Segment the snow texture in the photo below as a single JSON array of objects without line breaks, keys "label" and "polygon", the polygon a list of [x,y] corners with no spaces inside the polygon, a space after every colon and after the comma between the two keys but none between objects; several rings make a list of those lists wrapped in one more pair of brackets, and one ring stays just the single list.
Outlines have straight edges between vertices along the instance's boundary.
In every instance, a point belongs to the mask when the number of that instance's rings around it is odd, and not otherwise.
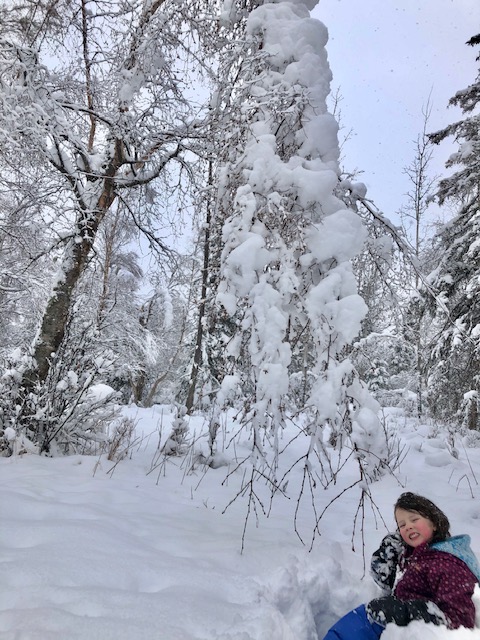
[{"label": "snow texture", "polygon": [[[352,529],[359,493],[348,492],[327,512],[321,524],[322,534],[310,552],[300,543],[291,526],[300,474],[291,479],[286,498],[275,499],[270,517],[249,528],[244,553],[240,554],[240,540],[246,505],[237,501],[224,513],[225,506],[237,492],[241,473],[232,475],[222,484],[228,471],[234,471],[233,452],[225,444],[223,456],[230,467],[186,472],[193,462],[174,457],[148,475],[159,442],[169,435],[176,413],[159,405],[151,409],[125,408],[125,416],[135,419],[138,439],[129,456],[116,466],[104,457],[72,457],[52,459],[29,455],[0,459],[0,481],[2,488],[0,523],[0,637],[4,640],[268,640],[321,640],[331,623],[350,609],[381,594],[369,576],[363,576],[362,544],[358,530],[354,538],[356,552],[351,551]],[[473,477],[480,478],[480,449],[459,449],[463,454],[446,462],[441,474],[423,460],[444,443],[445,434],[396,413],[388,419],[408,451],[397,478],[387,476],[370,486],[374,501],[380,507],[385,526],[367,510],[365,521],[365,552],[368,560],[393,522],[392,505],[405,488],[431,497],[450,517],[453,533],[469,533],[474,551],[480,555],[480,490]],[[381,640],[480,640],[480,630],[449,630],[416,622],[402,629],[389,624]],[[205,426],[202,417],[189,418],[189,432],[199,435]],[[298,516],[302,530],[310,528],[310,513],[302,504]],[[323,506],[336,494],[337,488],[331,486],[317,495]],[[356,463],[347,464],[345,486],[356,477]],[[226,434],[237,427],[225,417]],[[294,451],[284,463],[287,467],[296,455]]]}]

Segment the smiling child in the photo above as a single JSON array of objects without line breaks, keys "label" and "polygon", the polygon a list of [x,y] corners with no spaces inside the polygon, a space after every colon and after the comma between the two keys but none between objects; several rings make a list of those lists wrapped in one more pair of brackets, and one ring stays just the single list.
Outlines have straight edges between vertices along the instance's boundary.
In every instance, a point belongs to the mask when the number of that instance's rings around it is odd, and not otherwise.
[{"label": "smiling child", "polygon": [[407,491],[399,497],[394,508],[397,532],[386,536],[372,558],[371,570],[374,580],[387,594],[355,609],[339,620],[328,632],[323,640],[378,640],[387,624],[392,623],[403,627],[415,620],[446,626],[451,629],[460,627],[475,628],[475,608],[472,598],[475,587],[480,580],[480,566],[470,546],[470,537],[466,535],[451,536],[449,519],[435,504],[425,497]]}]

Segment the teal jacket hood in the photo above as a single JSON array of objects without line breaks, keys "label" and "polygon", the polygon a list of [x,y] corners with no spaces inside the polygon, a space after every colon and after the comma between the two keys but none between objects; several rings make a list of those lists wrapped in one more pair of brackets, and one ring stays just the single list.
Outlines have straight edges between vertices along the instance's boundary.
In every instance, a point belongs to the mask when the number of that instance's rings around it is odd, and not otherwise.
[{"label": "teal jacket hood", "polygon": [[439,551],[445,552],[455,556],[464,562],[476,577],[478,582],[480,583],[480,565],[475,555],[470,546],[471,540],[470,536],[464,534],[462,535],[452,536],[444,541],[431,544],[430,547]]}]

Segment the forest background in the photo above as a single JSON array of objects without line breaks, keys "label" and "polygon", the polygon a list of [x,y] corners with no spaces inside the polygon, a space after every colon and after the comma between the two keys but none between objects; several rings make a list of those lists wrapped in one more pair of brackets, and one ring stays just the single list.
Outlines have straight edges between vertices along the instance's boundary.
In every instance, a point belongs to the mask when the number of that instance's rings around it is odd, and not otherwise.
[{"label": "forest background", "polygon": [[[386,514],[401,487],[435,490],[462,524],[476,532],[480,429],[479,402],[479,125],[478,28],[473,30],[464,46],[475,66],[471,77],[450,99],[456,117],[431,131],[432,103],[428,86],[409,160],[401,169],[407,193],[385,213],[377,206],[373,178],[366,189],[361,165],[349,168],[349,121],[342,112],[342,90],[332,92],[326,27],[311,15],[320,10],[315,0],[266,2],[258,0],[11,1],[0,6],[0,443],[2,483],[2,574],[6,578],[0,627],[8,638],[151,638],[161,622],[165,638],[316,638],[342,613],[372,591],[358,582],[379,530],[392,526]],[[473,637],[479,630],[425,630],[424,625],[408,637]],[[445,169],[438,176],[436,154],[440,144],[451,145]],[[387,629],[385,637],[402,638],[401,629]],[[363,550],[352,558],[348,546]]]},{"label": "forest background", "polygon": [[[226,411],[234,409],[237,428],[231,441],[248,437],[251,453],[238,463],[247,470],[243,487],[255,505],[255,482],[267,482],[277,492],[281,432],[293,418],[302,442],[305,480],[313,488],[316,474],[336,477],[331,455],[342,451],[357,458],[360,478],[374,480],[399,459],[379,412],[382,406],[400,407],[409,414],[449,423],[457,432],[479,432],[479,315],[476,299],[480,287],[478,227],[479,78],[451,97],[462,117],[438,132],[428,130],[432,106],[427,96],[410,164],[403,169],[410,185],[394,225],[377,207],[356,172],[342,167],[340,94],[331,96],[326,27],[309,15],[316,2],[175,2],[168,0],[114,4],[83,0],[74,4],[58,2],[11,3],[1,9],[0,72],[0,227],[1,419],[0,448],[5,457],[27,451],[49,456],[126,451],[135,431],[120,407],[173,403],[178,414],[163,450],[172,455],[184,454],[189,437],[188,416],[204,414],[209,447],[202,460],[207,467],[219,465],[217,437]],[[446,139],[455,145],[443,177],[431,174],[435,145]],[[441,208],[444,224],[425,223],[431,202]],[[480,37],[474,32],[466,45],[475,59]]]}]

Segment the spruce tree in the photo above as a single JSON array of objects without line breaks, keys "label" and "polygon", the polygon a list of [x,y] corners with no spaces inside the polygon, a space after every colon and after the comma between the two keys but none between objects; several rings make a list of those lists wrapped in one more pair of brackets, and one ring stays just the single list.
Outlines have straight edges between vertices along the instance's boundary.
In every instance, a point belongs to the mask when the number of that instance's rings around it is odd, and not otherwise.
[{"label": "spruce tree", "polygon": [[[430,353],[429,401],[433,414],[449,417],[459,412],[467,398],[470,408],[472,395],[478,399],[480,355],[480,124],[478,108],[480,100],[480,74],[475,82],[452,97],[449,103],[461,108],[466,117],[429,136],[437,144],[452,135],[459,148],[450,157],[445,166],[455,168],[454,173],[440,181],[437,196],[438,204],[449,203],[457,208],[458,213],[441,231],[436,239],[443,248],[442,260],[429,279],[437,296],[431,312],[435,313],[438,332],[434,339]],[[480,34],[470,39],[467,44],[474,47],[480,43]],[[478,427],[478,419],[470,420],[470,426]]]}]

